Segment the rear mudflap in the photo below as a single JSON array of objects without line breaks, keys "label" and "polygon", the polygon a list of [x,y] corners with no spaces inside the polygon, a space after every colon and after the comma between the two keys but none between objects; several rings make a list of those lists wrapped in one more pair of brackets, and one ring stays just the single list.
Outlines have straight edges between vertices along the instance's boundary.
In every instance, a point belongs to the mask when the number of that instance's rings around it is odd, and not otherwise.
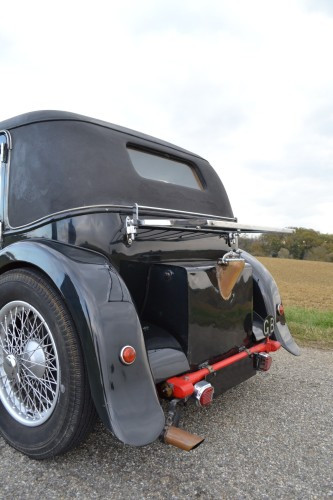
[{"label": "rear mudflap", "polygon": [[278,304],[281,304],[281,299],[277,285],[273,278],[266,268],[255,258],[251,255],[242,250],[241,255],[252,267],[253,275],[253,280],[258,286],[264,303],[265,311],[265,316],[270,315],[275,319],[274,337],[287,351],[296,356],[300,355],[300,349],[294,340],[285,321],[285,316],[278,316],[276,309]]}]

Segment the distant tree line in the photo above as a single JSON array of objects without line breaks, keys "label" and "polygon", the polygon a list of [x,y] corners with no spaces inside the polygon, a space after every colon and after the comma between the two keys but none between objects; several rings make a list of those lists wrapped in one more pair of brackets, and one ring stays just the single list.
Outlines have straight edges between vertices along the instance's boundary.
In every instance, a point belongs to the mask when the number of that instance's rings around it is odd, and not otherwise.
[{"label": "distant tree line", "polygon": [[333,235],[329,234],[322,234],[311,229],[299,228],[294,228],[295,232],[291,234],[285,234],[281,235],[275,234],[263,234],[258,237],[240,237],[239,242],[239,247],[256,256],[265,256],[306,260],[333,262]]}]

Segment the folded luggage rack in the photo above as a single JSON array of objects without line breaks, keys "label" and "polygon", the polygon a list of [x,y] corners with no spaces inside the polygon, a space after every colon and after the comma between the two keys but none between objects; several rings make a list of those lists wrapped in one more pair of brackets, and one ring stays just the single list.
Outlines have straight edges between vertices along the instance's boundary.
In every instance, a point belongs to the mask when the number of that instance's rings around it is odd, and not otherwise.
[{"label": "folded luggage rack", "polygon": [[[204,232],[225,234],[231,242],[235,240],[236,236],[242,233],[280,233],[289,234],[295,231],[289,228],[278,228],[237,223],[237,218],[228,218],[211,215],[167,209],[156,207],[141,206],[136,203],[133,207],[133,213],[132,217],[126,216],[126,232],[128,244],[131,244],[136,237],[138,228],[151,228],[170,229],[195,232]],[[140,211],[150,215],[146,218],[141,216]],[[153,215],[159,215],[163,218],[152,218]],[[171,218],[172,214],[175,217]]]}]

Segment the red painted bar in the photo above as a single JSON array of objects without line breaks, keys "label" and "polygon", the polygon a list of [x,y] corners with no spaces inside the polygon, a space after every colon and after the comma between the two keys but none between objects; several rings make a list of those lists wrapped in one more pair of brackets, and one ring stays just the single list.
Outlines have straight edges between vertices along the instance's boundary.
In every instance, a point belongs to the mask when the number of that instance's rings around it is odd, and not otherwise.
[{"label": "red painted bar", "polygon": [[173,397],[182,399],[192,395],[194,391],[194,384],[202,380],[213,371],[218,371],[236,362],[249,356],[249,355],[261,352],[273,352],[278,350],[281,346],[279,342],[268,339],[264,342],[256,345],[250,348],[246,351],[241,352],[228,358],[211,365],[209,369],[205,367],[195,372],[190,373],[177,377],[173,377],[167,380],[167,384],[172,388],[173,393]]}]

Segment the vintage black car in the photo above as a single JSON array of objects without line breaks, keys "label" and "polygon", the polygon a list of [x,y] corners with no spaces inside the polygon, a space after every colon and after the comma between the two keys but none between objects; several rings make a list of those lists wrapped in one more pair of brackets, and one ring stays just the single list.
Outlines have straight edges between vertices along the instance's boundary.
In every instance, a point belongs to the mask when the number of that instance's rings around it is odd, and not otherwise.
[{"label": "vintage black car", "polygon": [[[84,438],[98,414],[107,428],[123,443],[138,446],[149,444],[158,438],[187,450],[196,446],[203,440],[177,427],[178,408],[191,398],[200,406],[208,404],[218,395],[270,366],[270,353],[282,346],[294,355],[300,354],[286,324],[282,302],[276,284],[265,268],[253,257],[237,248],[239,233],[271,231],[266,228],[241,225],[234,216],[225,190],[219,178],[207,161],[190,152],[152,137],[105,122],[66,112],[40,111],[19,116],[0,123],[1,166],[0,337],[0,431],[5,440],[17,449],[33,458],[43,459],[69,450]],[[169,408],[160,402],[169,401]]]}]

